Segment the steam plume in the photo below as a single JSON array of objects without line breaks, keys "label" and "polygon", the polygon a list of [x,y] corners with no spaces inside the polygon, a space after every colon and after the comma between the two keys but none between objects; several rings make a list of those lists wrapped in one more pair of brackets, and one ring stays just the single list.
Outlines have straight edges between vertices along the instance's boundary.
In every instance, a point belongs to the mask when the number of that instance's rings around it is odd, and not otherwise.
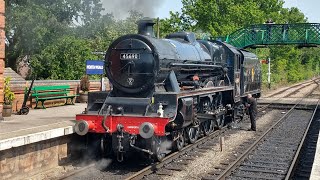
[{"label": "steam plume", "polygon": [[129,11],[137,11],[148,17],[155,17],[155,13],[158,8],[163,4],[164,0],[102,0],[103,6],[105,9],[105,13],[113,13],[113,14],[116,19],[124,19],[129,16]]}]

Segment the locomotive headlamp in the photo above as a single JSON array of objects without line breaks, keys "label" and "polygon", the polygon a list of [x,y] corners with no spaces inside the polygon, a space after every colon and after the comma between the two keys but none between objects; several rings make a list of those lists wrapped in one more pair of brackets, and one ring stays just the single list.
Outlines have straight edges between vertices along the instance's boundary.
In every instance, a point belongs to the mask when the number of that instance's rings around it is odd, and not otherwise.
[{"label": "locomotive headlamp", "polygon": [[90,129],[91,123],[87,122],[88,121],[80,120],[82,121],[77,121],[74,127],[74,130],[77,134],[82,136],[88,133],[89,129]]},{"label": "locomotive headlamp", "polygon": [[139,132],[140,136],[146,139],[151,138],[154,134],[154,127],[151,123],[147,122],[146,122],[142,124],[141,124],[139,128]]}]

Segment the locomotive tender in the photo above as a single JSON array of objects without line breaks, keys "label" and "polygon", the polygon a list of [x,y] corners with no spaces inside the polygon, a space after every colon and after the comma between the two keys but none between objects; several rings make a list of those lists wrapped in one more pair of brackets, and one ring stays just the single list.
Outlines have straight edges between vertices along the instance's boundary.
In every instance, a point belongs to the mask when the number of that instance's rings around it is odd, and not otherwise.
[{"label": "locomotive tender", "polygon": [[244,116],[244,103],[249,93],[256,97],[260,97],[261,77],[261,68],[260,63],[256,55],[247,51],[238,49],[228,44],[218,41],[196,40],[195,34],[187,32],[181,32],[170,34],[164,39],[155,38],[153,30],[154,22],[150,19],[143,19],[138,22],[138,34],[131,34],[120,37],[111,44],[105,56],[105,68],[107,76],[113,87],[109,92],[95,92],[89,93],[88,104],[86,111],[76,116],[75,132],[80,135],[91,133],[99,134],[101,151],[105,154],[115,154],[118,161],[123,161],[124,157],[128,156],[133,152],[139,152],[160,161],[171,151],[182,149],[186,143],[194,143],[201,136],[210,134],[216,128],[220,128],[224,125],[226,117],[237,118]]}]

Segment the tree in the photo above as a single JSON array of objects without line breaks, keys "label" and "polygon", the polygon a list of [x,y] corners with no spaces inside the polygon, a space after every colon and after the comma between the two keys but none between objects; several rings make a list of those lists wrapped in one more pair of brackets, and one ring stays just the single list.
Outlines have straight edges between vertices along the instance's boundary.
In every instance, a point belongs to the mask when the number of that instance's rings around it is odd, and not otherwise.
[{"label": "tree", "polygon": [[303,13],[297,8],[295,7],[291,7],[293,8],[283,8],[281,11],[281,19],[278,20],[279,23],[303,23],[307,22],[307,20]]},{"label": "tree", "polygon": [[6,61],[9,66],[15,69],[16,63],[16,59],[28,55],[33,55],[39,53],[42,49],[56,40],[67,32],[68,27],[79,14],[81,0],[58,0],[54,1],[48,0],[12,0],[8,1],[5,1],[6,5],[6,36],[9,42],[9,47],[7,48]]},{"label": "tree", "polygon": [[301,22],[305,21],[304,15],[296,8],[287,9],[283,7],[284,2],[281,0],[212,0],[182,0],[183,5],[182,9],[182,13],[175,12],[171,12],[170,17],[161,21],[163,34],[167,34],[171,31],[182,30],[187,30],[208,32],[213,36],[220,36],[227,35],[244,26],[255,24],[261,24],[270,18],[277,23],[294,22]]},{"label": "tree", "polygon": [[96,59],[98,58],[94,55],[93,56],[90,42],[85,40],[79,39],[74,36],[63,36],[53,43],[54,44],[49,45],[37,55],[32,56],[32,65],[34,68],[34,72],[36,76],[42,79],[56,79],[67,80],[80,79],[85,73],[85,60]]}]

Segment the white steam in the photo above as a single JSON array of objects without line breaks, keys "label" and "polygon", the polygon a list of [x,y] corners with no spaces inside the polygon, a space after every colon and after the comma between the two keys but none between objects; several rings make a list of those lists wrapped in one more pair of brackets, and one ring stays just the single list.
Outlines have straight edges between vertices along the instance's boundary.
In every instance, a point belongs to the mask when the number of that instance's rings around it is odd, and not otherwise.
[{"label": "white steam", "polygon": [[102,4],[105,9],[104,13],[112,13],[116,19],[124,19],[128,17],[130,11],[138,11],[138,12],[143,14],[143,16],[154,18],[156,16],[156,12],[159,7],[160,9],[161,4],[163,4],[165,0],[102,0]]}]

